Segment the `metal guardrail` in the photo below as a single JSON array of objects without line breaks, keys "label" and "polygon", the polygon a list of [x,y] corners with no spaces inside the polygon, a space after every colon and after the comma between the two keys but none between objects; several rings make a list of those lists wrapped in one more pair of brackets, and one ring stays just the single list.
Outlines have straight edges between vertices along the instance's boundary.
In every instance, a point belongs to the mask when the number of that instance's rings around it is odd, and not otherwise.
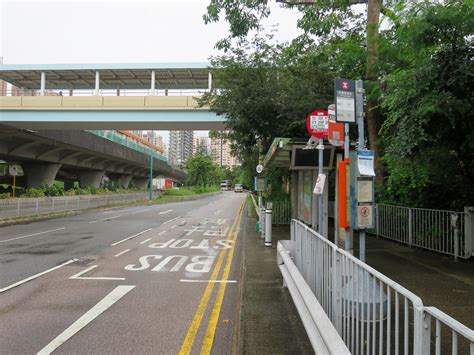
[{"label": "metal guardrail", "polygon": [[[102,195],[89,195],[67,196],[49,197],[8,199],[0,200],[0,219],[43,214],[55,212],[61,212],[79,210],[103,206],[140,201],[148,199],[148,192],[139,192],[135,193]],[[159,192],[154,192],[154,197],[159,196]]]},{"label": "metal guardrail", "polygon": [[[473,244],[472,236],[474,224],[473,215],[466,212],[460,212],[441,210],[414,208],[381,204],[375,204],[375,228],[368,230],[369,233],[405,244],[454,256],[456,258],[464,258],[469,259],[472,255]],[[334,211],[335,205],[334,201],[329,201],[329,217],[334,218]]]},{"label": "metal guardrail", "polygon": [[[332,243],[298,220],[292,220],[291,228],[292,254],[293,260],[304,280],[346,344],[352,354],[398,354],[401,350],[405,354],[426,354],[429,347],[430,337],[427,336],[426,315],[432,308],[426,308],[419,297]],[[438,320],[448,325],[467,342],[473,355],[474,339],[471,331],[445,314],[441,317],[439,311],[436,315]]]},{"label": "metal guardrail", "polygon": [[272,201],[273,208],[272,217],[272,224],[282,224],[287,225],[291,223],[291,201],[283,200],[279,200],[275,201]]},{"label": "metal guardrail", "polygon": [[278,241],[278,264],[285,283],[291,295],[307,333],[310,341],[316,354],[350,354],[348,349],[313,293],[294,263],[288,254],[288,250],[291,250],[291,241]]},{"label": "metal guardrail", "polygon": [[[467,353],[468,348],[471,355],[474,355],[474,331],[449,316],[435,307],[424,307],[424,347],[423,351],[426,355],[431,353],[431,345],[434,344],[435,355],[447,354],[451,348],[451,354],[459,354],[461,349],[461,353]],[[445,337],[448,341],[442,343],[442,329],[443,325],[451,331],[451,339],[449,336]],[[432,329],[432,322],[436,326]],[[434,342],[432,340],[433,335],[434,337]],[[460,334],[461,339],[458,338]]]},{"label": "metal guardrail", "polygon": [[[170,89],[155,89],[154,94],[151,89],[139,90],[132,89],[120,90],[120,91],[109,89],[100,89],[98,95],[94,89],[81,89],[73,90],[72,95],[69,89],[59,90],[46,90],[43,96],[127,96],[127,97],[134,96],[199,96],[209,91],[204,89],[200,90]],[[0,90],[0,96],[41,96],[41,90],[25,89],[14,89],[12,90]]]},{"label": "metal guardrail", "polygon": [[403,207],[390,205],[377,204],[376,209],[376,228],[371,232],[377,235],[403,243],[414,246],[462,258],[470,258],[472,251],[467,240],[470,236],[466,227],[471,224],[469,220],[472,216],[463,212]]}]

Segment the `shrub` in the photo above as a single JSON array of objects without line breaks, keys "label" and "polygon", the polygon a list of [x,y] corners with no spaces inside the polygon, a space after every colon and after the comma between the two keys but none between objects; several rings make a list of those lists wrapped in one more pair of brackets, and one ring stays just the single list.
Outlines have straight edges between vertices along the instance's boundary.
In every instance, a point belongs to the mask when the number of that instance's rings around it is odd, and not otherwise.
[{"label": "shrub", "polygon": [[52,197],[57,196],[64,196],[65,192],[63,187],[56,185],[51,185],[53,186],[43,188],[44,194],[44,195]]},{"label": "shrub", "polygon": [[26,189],[24,194],[23,195],[24,197],[28,197],[32,198],[37,197],[44,197],[45,195],[44,190],[41,188],[30,188]]},{"label": "shrub", "polygon": [[11,194],[9,193],[0,193],[0,199],[6,199],[11,197]]}]

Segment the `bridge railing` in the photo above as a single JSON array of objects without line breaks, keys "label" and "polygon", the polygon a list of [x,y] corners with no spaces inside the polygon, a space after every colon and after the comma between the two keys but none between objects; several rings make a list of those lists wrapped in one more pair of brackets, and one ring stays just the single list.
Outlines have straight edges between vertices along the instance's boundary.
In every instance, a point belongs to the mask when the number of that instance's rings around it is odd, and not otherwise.
[{"label": "bridge railing", "polygon": [[[308,286],[318,302],[318,307],[313,307],[313,319],[321,306],[352,354],[400,354],[429,354],[432,334],[428,321],[432,318],[437,321],[436,332],[436,342],[441,343],[441,329],[438,323],[442,323],[450,328],[452,333],[452,342],[444,335],[444,345],[452,343],[452,354],[467,353],[474,355],[474,332],[434,307],[424,307],[422,300],[416,295],[384,275],[340,248],[301,222],[293,219],[291,225],[291,240],[279,244],[279,264],[286,263],[295,265],[303,280],[295,283],[298,278],[297,274],[290,278],[302,295]],[[315,325],[319,324],[316,320],[306,328],[308,332],[314,332]],[[301,309],[302,297],[296,297],[295,302],[297,309]],[[437,355],[442,347],[436,346]],[[289,276],[283,275],[286,283]],[[443,354],[448,353],[443,346]]]},{"label": "bridge railing", "polygon": [[[155,89],[154,92],[150,89],[124,89],[122,90],[100,89],[98,95],[94,89],[79,89],[70,91],[66,89],[64,90],[46,90],[43,96],[127,96],[125,97],[136,96],[200,96],[209,90],[202,89],[200,90],[180,89]],[[26,89],[9,89],[5,90],[0,90],[0,96],[40,96],[40,90]]]}]

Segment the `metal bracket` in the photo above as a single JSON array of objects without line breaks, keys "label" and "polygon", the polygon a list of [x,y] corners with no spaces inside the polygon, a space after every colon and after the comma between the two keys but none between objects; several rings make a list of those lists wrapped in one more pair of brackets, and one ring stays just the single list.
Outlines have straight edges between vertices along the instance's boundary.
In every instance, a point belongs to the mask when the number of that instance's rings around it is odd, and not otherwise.
[{"label": "metal bracket", "polygon": [[356,115],[358,117],[365,117],[366,116],[365,112],[357,112]]},{"label": "metal bracket", "polygon": [[365,89],[363,88],[356,88],[356,93],[361,94],[365,94]]}]

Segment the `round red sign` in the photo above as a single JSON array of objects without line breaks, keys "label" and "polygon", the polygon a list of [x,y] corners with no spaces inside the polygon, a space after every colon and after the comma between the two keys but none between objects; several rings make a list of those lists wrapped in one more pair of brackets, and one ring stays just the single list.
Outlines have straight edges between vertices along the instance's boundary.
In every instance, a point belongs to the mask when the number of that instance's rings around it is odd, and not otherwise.
[{"label": "round red sign", "polygon": [[328,134],[328,128],[329,116],[327,111],[323,110],[314,110],[307,118],[307,129],[310,134],[315,137],[322,139],[327,138]]}]

